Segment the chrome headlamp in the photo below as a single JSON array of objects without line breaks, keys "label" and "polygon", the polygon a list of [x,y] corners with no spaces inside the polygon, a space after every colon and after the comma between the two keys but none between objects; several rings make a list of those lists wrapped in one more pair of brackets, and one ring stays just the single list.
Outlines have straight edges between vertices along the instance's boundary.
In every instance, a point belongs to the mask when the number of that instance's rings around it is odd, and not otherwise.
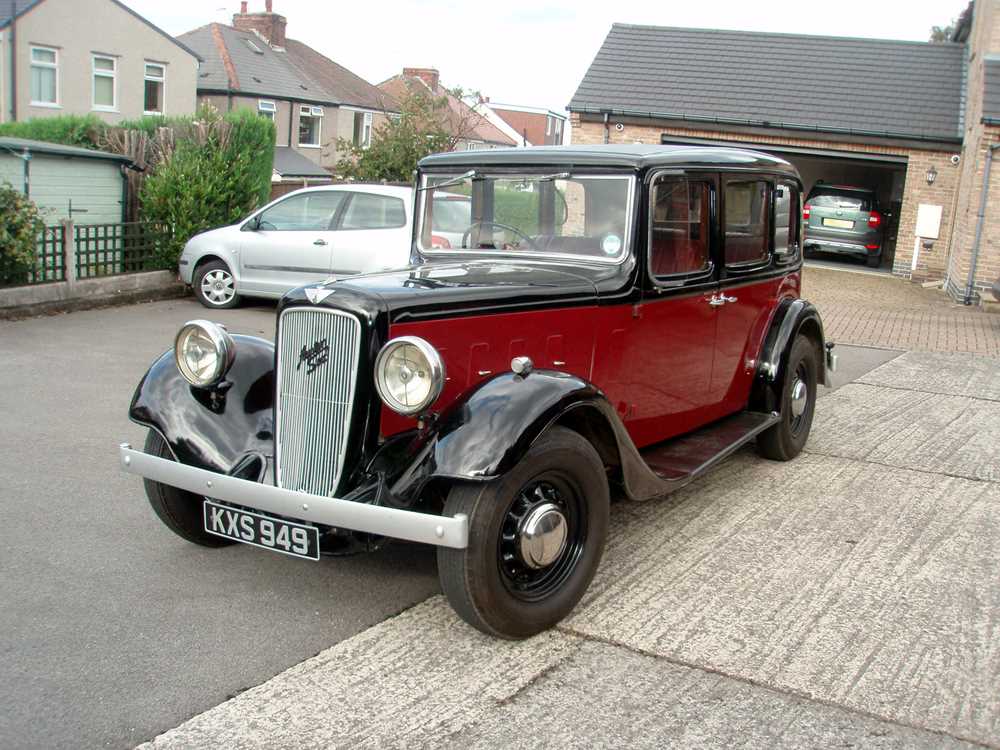
[{"label": "chrome headlamp", "polygon": [[415,415],[427,409],[440,395],[445,379],[444,365],[437,350],[426,341],[418,337],[404,336],[389,341],[378,354],[375,365],[375,384],[381,398],[388,407],[403,415]]},{"label": "chrome headlamp", "polygon": [[180,329],[175,340],[174,350],[177,367],[184,378],[192,385],[198,387],[206,387],[218,381],[228,370],[235,356],[235,344],[224,327],[206,320],[195,320],[187,323]]}]

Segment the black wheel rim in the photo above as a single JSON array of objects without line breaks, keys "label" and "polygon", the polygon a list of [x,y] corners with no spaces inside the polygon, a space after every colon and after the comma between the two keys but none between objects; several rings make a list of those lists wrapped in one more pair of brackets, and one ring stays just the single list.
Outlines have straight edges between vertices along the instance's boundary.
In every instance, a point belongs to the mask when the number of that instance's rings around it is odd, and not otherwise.
[{"label": "black wheel rim", "polygon": [[[579,491],[568,479],[557,473],[547,473],[528,482],[520,489],[506,511],[502,522],[498,547],[498,566],[504,586],[512,596],[524,601],[538,601],[552,595],[571,577],[583,553],[587,531],[583,500]],[[531,568],[522,557],[519,545],[521,522],[538,506],[550,503],[556,505],[564,516],[566,525],[566,539],[562,550],[552,563],[541,568]]]},{"label": "black wheel rim", "polygon": [[[812,406],[812,388],[808,376],[808,370],[804,361],[800,361],[797,366],[792,380],[790,388],[794,388],[794,385],[797,381],[803,383],[806,389],[806,404],[804,409],[800,415],[796,416],[789,411],[791,419],[790,424],[790,430],[793,436],[797,436],[801,430],[803,425],[808,417]],[[791,399],[791,392],[788,397]]]}]

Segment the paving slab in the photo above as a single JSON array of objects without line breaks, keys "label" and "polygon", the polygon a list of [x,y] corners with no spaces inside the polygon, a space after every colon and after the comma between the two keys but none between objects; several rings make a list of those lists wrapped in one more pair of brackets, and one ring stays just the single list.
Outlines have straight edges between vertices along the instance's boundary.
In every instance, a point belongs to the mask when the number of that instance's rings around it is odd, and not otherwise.
[{"label": "paving slab", "polygon": [[580,642],[553,630],[517,644],[494,639],[473,630],[458,619],[440,595],[424,603],[331,648],[141,746],[150,749],[179,748],[323,748],[340,747],[363,748],[408,747],[439,744],[443,738],[468,727],[524,689],[541,674],[575,652]]},{"label": "paving slab", "polygon": [[[817,410],[808,448],[811,452],[863,460],[881,464],[1000,483],[1000,402],[967,397],[859,383],[847,385],[823,400]],[[963,384],[942,378],[940,388],[960,388]],[[866,377],[879,376],[880,368]]]},{"label": "paving slab", "polygon": [[717,674],[688,668],[604,643],[585,642],[580,650],[538,678],[536,682],[468,729],[450,737],[441,748],[539,748],[566,747],[609,748],[777,748],[970,748],[976,746],[939,735],[882,721]]},{"label": "paving slab", "polygon": [[908,352],[883,364],[876,369],[859,375],[857,380],[863,383],[924,391],[930,393],[957,395],[986,400],[1000,401],[1000,362],[996,358],[959,353],[948,354]]},{"label": "paving slab", "polygon": [[664,501],[627,505],[612,516],[612,534],[604,562],[583,603],[563,626],[570,632],[601,639],[913,726],[985,743],[1000,744],[1000,588],[994,584],[1000,577],[1000,485],[805,453],[791,463],[767,463],[745,452],[693,486]]}]

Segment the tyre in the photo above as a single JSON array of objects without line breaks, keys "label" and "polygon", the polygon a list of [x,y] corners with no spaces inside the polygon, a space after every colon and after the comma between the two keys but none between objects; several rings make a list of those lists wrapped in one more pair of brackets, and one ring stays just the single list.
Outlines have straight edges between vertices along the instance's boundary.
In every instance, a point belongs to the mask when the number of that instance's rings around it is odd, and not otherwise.
[{"label": "tyre", "polygon": [[867,267],[872,268],[878,268],[881,264],[881,255],[870,255],[866,257],[866,263]]},{"label": "tyre", "polygon": [[[148,500],[157,516],[169,529],[182,538],[192,543],[207,547],[224,547],[235,542],[211,534],[204,530],[203,517],[203,498],[183,490],[148,479],[144,479],[144,485]],[[174,460],[163,438],[157,432],[150,430],[147,436],[144,449],[146,453],[157,457]]]},{"label": "tyre", "polygon": [[438,548],[438,565],[442,588],[453,608],[466,622],[489,635],[510,639],[526,638],[554,626],[574,608],[587,589],[599,565],[607,533],[609,512],[609,487],[604,465],[593,446],[578,433],[559,427],[550,428],[508,474],[493,482],[454,485],[445,504],[445,515],[465,514],[469,521],[469,541],[467,549]]},{"label": "tyre", "polygon": [[235,278],[229,268],[224,262],[217,260],[211,260],[201,265],[196,269],[192,284],[195,296],[202,305],[211,309],[226,309],[234,307],[239,304],[240,296],[237,291]]},{"label": "tyre", "polygon": [[814,414],[817,392],[819,362],[814,344],[806,336],[799,334],[793,342],[781,388],[780,421],[757,437],[758,453],[769,459],[785,461],[790,460],[799,454],[807,440]]}]

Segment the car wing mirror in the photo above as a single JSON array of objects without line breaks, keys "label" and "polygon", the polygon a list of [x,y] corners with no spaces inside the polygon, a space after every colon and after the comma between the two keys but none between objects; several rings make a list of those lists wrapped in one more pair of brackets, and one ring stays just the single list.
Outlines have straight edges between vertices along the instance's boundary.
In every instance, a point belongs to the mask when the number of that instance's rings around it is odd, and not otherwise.
[{"label": "car wing mirror", "polygon": [[260,216],[258,215],[245,223],[242,227],[242,231],[258,231],[260,227]]}]

